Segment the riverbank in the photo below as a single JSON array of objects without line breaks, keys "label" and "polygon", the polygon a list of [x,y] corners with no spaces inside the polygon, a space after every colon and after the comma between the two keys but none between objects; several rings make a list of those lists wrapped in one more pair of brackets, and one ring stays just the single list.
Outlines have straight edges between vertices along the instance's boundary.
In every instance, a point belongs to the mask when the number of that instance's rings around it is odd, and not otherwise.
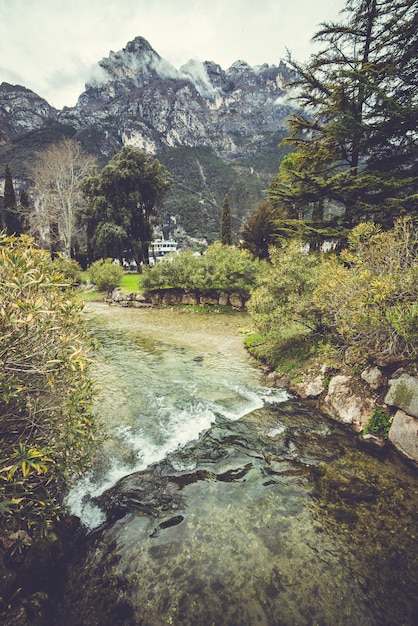
[{"label": "riverbank", "polygon": [[[350,427],[369,443],[378,446],[392,445],[401,456],[418,468],[418,371],[416,362],[401,360],[386,360],[361,368],[357,362],[351,365],[342,359],[340,354],[322,339],[298,329],[292,338],[291,333],[280,350],[273,350],[259,337],[248,335],[245,343],[248,350],[267,370],[266,383],[272,387],[288,389],[291,393],[303,399],[314,399],[319,409],[337,421]],[[154,306],[208,307],[225,311],[229,308],[246,312],[248,299],[242,296],[214,290],[202,292],[198,290],[187,291],[180,289],[161,289],[151,290],[143,294],[116,289],[106,299],[107,303],[127,307],[138,308]]]},{"label": "riverbank", "polygon": [[358,362],[351,364],[344,362],[340,355],[321,340],[316,340],[310,335],[299,334],[285,342],[282,351],[282,361],[280,361],[280,350],[274,352],[259,338],[253,337],[246,342],[251,354],[262,362],[267,369],[266,382],[273,387],[285,388],[299,398],[313,400],[319,410],[358,433],[362,440],[378,447],[393,446],[400,455],[418,469],[418,378],[417,363],[411,360],[383,359],[373,364],[361,367]]}]

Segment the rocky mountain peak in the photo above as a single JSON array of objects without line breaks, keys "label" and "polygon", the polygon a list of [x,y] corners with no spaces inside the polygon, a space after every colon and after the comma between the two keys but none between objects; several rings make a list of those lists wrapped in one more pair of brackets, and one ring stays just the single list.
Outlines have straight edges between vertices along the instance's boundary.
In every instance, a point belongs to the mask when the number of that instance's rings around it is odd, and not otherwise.
[{"label": "rocky mountain peak", "polygon": [[57,112],[48,102],[26,87],[19,85],[12,85],[3,81],[0,86],[0,122],[3,141],[10,138],[42,127],[46,120],[56,117]]}]

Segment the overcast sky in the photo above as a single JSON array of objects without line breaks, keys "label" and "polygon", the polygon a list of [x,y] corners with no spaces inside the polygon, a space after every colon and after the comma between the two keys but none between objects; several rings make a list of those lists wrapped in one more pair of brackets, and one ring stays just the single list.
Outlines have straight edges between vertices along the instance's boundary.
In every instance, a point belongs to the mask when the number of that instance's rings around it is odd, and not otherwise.
[{"label": "overcast sky", "polygon": [[305,61],[311,52],[310,39],[321,22],[336,20],[346,0],[0,0],[0,82],[22,85],[31,89],[55,107],[74,106],[92,72],[92,67],[112,50],[116,52],[137,36],[143,36],[159,54],[178,68],[190,59],[214,61],[226,69],[236,60],[245,60],[251,65],[276,64],[285,56],[287,47],[298,61]]}]

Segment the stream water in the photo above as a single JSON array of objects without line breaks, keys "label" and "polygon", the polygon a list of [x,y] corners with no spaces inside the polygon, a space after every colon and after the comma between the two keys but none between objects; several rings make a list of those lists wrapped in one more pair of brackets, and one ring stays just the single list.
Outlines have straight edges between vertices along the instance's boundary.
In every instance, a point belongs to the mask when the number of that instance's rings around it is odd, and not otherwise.
[{"label": "stream water", "polygon": [[334,626],[411,626],[418,623],[418,544],[417,540],[418,474],[389,449],[378,451],[363,444],[358,437],[319,413],[312,404],[291,398],[285,391],[264,387],[261,372],[244,350],[240,330],[249,324],[246,314],[224,315],[148,309],[135,310],[89,305],[86,314],[97,342],[94,371],[100,393],[96,409],[108,433],[91,473],[83,478],[68,496],[71,512],[80,517],[89,533],[75,556],[56,613],[57,626],[203,625]]}]

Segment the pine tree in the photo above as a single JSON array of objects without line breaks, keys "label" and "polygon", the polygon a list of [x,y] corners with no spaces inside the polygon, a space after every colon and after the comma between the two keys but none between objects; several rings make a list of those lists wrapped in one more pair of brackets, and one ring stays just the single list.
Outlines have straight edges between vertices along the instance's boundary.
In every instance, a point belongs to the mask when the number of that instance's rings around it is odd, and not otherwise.
[{"label": "pine tree", "polygon": [[220,233],[221,243],[225,245],[232,245],[231,224],[231,215],[230,208],[229,199],[227,195],[225,195],[223,203],[221,218],[221,231]]},{"label": "pine tree", "polygon": [[418,116],[417,79],[417,20],[418,8],[415,0],[349,0],[343,13],[346,19],[338,23],[324,24],[313,40],[325,45],[321,51],[311,56],[306,65],[290,60],[298,76],[294,83],[298,90],[297,100],[304,111],[310,113],[297,112],[290,118],[290,134],[285,143],[294,147],[296,155],[292,165],[276,182],[274,197],[293,208],[293,215],[305,213],[310,202],[317,211],[314,217],[321,219],[321,203],[326,199],[340,200],[346,206],[345,222],[348,227],[368,217],[390,227],[394,217],[405,211],[418,212],[417,190],[418,186],[416,120]]},{"label": "pine tree", "polygon": [[18,236],[23,233],[23,226],[21,216],[17,206],[16,197],[13,184],[12,176],[8,164],[6,164],[5,169],[4,196],[4,223],[6,231],[10,235],[14,234]]}]

